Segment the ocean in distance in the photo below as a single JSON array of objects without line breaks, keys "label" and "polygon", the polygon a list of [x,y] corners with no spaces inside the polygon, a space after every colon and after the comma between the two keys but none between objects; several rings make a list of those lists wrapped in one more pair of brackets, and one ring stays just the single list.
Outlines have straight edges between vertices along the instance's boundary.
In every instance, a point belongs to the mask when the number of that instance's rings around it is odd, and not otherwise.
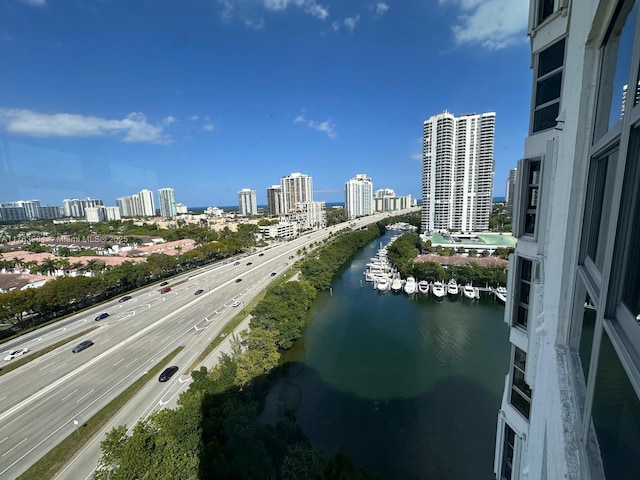
[{"label": "ocean in distance", "polygon": [[284,374],[268,395],[262,420],[272,424],[288,410],[295,411],[299,423],[314,446],[334,454],[341,446],[360,464],[393,479],[480,479],[493,480],[493,456],[497,415],[509,362],[508,328],[503,321],[504,308],[488,297],[472,302],[463,298],[436,300],[430,296],[378,293],[364,279],[365,264],[375,253],[381,240],[385,244],[393,234],[389,233],[365,248],[336,276],[331,292],[319,295],[311,320],[301,340],[283,356]]}]

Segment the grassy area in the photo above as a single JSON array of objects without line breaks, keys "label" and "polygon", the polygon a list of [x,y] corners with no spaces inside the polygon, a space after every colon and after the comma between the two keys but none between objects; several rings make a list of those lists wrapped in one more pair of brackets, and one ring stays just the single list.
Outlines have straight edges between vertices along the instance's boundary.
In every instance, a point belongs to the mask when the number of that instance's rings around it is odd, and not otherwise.
[{"label": "grassy area", "polygon": [[82,336],[84,336],[98,327],[100,325],[97,325],[82,331],[64,339],[42,350],[36,352],[30,353],[25,356],[20,357],[10,362],[0,366],[0,376],[8,373],[56,349]]},{"label": "grassy area", "polygon": [[85,423],[77,428],[76,432],[72,433],[20,476],[18,480],[39,480],[52,477],[72,458],[74,454],[88,442],[149,380],[159,374],[160,370],[184,348],[179,346],[152,368]]}]

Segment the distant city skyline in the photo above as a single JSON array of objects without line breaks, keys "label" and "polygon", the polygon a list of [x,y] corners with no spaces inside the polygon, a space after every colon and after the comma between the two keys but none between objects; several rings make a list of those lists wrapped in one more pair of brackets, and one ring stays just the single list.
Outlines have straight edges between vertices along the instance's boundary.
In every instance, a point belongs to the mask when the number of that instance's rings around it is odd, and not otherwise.
[{"label": "distant city skyline", "polygon": [[250,0],[181,3],[178,18],[175,2],[93,2],[89,9],[76,2],[14,0],[0,3],[0,54],[4,60],[0,83],[0,201],[37,198],[44,204],[58,204],[62,198],[97,197],[112,205],[121,196],[171,185],[186,205],[235,205],[240,188],[255,189],[258,204],[266,204],[266,189],[288,172],[302,171],[314,178],[314,201],[342,202],[345,180],[361,172],[404,195],[421,196],[421,123],[431,114],[447,109],[458,113],[496,111],[495,196],[503,195],[508,172],[521,157],[528,129],[531,75],[527,52],[527,2],[499,0],[480,2],[424,0],[356,2],[352,0],[315,0],[307,2]]}]

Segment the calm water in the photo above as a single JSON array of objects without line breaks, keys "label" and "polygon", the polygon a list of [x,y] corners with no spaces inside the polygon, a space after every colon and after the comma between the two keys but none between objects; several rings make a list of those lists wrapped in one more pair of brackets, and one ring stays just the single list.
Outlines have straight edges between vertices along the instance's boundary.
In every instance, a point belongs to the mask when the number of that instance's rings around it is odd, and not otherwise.
[{"label": "calm water", "polygon": [[[508,329],[503,322],[503,307],[489,299],[472,302],[465,299],[436,301],[433,297],[380,294],[364,281],[365,264],[380,246],[377,241],[364,249],[333,283],[333,295],[321,295],[303,339],[282,358],[290,368],[269,395],[263,418],[271,423],[288,408],[296,412],[298,421],[314,445],[332,453],[342,446],[358,463],[396,479],[492,479],[495,427],[509,356]],[[391,233],[381,239],[386,244]]]}]

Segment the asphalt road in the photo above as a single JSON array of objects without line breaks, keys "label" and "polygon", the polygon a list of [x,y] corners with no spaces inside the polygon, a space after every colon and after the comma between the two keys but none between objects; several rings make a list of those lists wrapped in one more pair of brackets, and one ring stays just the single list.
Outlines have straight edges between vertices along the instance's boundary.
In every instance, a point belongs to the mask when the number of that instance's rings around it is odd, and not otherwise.
[{"label": "asphalt road", "polygon": [[[170,382],[163,383],[153,380],[122,411],[111,423],[111,427],[124,423],[130,425],[160,408],[174,406],[179,392],[188,387],[190,376],[186,370],[232,317],[247,303],[273,280],[272,272],[282,275],[292,266],[300,249],[326,237],[339,226],[307,234],[284,244],[193,271],[170,280],[171,291],[162,295],[158,285],[133,293],[131,300],[121,303],[116,299],[2,345],[2,352],[25,346],[35,351],[97,324],[99,328],[1,377],[0,378],[0,479],[14,479],[108,403],[176,347],[185,346],[184,350],[171,362],[181,368]],[[99,440],[90,443],[61,473],[60,478],[87,478],[95,468],[99,454]],[[79,353],[72,353],[72,348],[84,339],[92,340],[94,345]],[[358,227],[377,220],[383,215],[351,221]],[[111,316],[97,323],[93,318],[105,311]],[[200,296],[193,295],[198,288],[205,290]],[[237,301],[238,307],[231,306]]]}]

